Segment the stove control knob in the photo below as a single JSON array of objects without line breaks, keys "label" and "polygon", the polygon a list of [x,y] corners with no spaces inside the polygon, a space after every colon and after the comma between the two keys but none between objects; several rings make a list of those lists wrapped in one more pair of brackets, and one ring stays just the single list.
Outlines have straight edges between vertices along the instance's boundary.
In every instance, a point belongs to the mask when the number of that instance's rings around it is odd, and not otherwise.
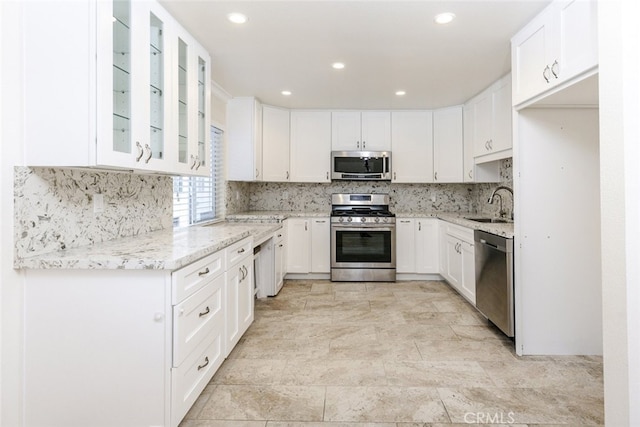
[{"label": "stove control knob", "polygon": [[383,222],[386,222],[384,223],[388,222],[388,218],[384,217],[386,218],[383,218]]},{"label": "stove control knob", "polygon": [[342,223],[344,220],[344,219],[345,218],[341,217],[337,220]]},{"label": "stove control knob", "polygon": [[380,218],[376,217],[375,220],[375,221],[377,224],[380,220]]},{"label": "stove control knob", "polygon": [[347,220],[348,222],[352,222],[352,218],[350,217],[348,217]]},{"label": "stove control knob", "polygon": [[362,223],[366,222],[366,218],[364,217],[363,217],[361,218],[361,222],[364,222]]}]

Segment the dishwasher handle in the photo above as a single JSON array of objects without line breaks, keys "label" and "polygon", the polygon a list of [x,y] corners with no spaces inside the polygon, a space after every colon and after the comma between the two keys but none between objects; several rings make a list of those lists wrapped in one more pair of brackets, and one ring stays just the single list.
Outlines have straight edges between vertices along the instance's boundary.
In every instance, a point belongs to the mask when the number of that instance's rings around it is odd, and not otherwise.
[{"label": "dishwasher handle", "polygon": [[513,253],[513,238],[508,238],[479,230],[474,230],[474,241],[479,244],[487,246],[495,250],[506,253]]}]

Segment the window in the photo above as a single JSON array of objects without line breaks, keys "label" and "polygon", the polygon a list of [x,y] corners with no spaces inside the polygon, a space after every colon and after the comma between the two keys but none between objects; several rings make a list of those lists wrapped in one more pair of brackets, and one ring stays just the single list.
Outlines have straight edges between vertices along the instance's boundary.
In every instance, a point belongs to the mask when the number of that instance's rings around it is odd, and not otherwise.
[{"label": "window", "polygon": [[223,165],[222,163],[223,131],[215,127],[211,127],[211,161],[209,165],[210,171],[210,177],[174,177],[173,186],[173,227],[181,227],[222,218],[222,212]]}]

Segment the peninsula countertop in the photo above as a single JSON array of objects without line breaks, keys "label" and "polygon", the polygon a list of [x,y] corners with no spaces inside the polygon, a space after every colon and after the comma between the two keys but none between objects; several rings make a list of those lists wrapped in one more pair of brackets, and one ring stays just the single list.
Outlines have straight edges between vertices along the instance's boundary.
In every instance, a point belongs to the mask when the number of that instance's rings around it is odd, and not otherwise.
[{"label": "peninsula countertop", "polygon": [[221,222],[210,225],[156,231],[135,236],[117,239],[80,247],[56,251],[15,260],[14,267],[21,269],[142,269],[176,270],[210,254],[218,251],[250,235],[258,242],[282,227],[282,224],[275,223],[269,224]]}]

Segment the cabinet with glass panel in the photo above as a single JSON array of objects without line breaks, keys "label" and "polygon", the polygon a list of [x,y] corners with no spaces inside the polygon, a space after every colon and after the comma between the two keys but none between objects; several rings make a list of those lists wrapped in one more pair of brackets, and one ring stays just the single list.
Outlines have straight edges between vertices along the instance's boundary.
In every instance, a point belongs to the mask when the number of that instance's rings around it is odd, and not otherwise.
[{"label": "cabinet with glass panel", "polygon": [[[26,164],[30,166],[93,167],[166,173],[206,174],[208,163],[205,137],[208,118],[208,91],[209,55],[170,15],[159,3],[123,0],[83,2],[27,2],[24,9],[25,103],[25,118]],[[181,164],[184,155],[199,159],[194,170],[183,170]],[[184,56],[179,56],[178,38],[189,41]],[[200,78],[203,87],[198,87],[198,60],[203,66]],[[183,85],[174,84],[174,75],[182,80]],[[194,147],[185,152],[182,147],[186,144]],[[199,136],[202,144],[201,152],[197,144]],[[185,102],[184,106],[179,105],[178,99]]]},{"label": "cabinet with glass panel", "polygon": [[176,118],[177,126],[175,138],[178,142],[176,167],[178,173],[183,174],[208,176],[210,172],[210,153],[208,140],[210,92],[206,76],[210,75],[209,55],[185,30],[178,28],[175,34],[175,54],[178,60],[174,62],[175,73],[173,81],[173,85],[178,94],[174,99],[177,117]]}]

